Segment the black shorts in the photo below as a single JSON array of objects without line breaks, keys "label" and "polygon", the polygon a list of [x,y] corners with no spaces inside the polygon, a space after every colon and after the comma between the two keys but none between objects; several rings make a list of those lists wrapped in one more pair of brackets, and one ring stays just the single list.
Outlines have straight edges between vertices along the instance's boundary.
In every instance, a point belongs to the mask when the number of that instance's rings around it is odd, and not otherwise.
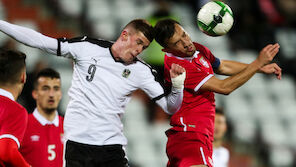
[{"label": "black shorts", "polygon": [[83,144],[67,140],[66,144],[65,157],[65,167],[129,167],[128,162],[126,158],[125,157],[125,153],[123,149],[122,150],[122,145],[109,145],[99,146]]}]

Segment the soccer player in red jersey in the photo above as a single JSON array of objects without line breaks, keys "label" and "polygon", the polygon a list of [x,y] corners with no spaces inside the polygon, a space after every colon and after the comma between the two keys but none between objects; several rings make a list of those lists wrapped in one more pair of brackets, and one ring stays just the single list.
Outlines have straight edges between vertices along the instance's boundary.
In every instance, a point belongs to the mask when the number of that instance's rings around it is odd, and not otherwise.
[{"label": "soccer player in red jersey", "polygon": [[23,138],[26,127],[28,117],[27,112],[22,106],[15,102],[15,101],[20,94],[23,88],[24,84],[26,80],[26,72],[25,61],[26,55],[20,52],[12,51],[8,51],[0,50],[0,167],[12,167],[27,167],[31,166],[24,160],[18,149]]},{"label": "soccer player in red jersey", "polygon": [[58,115],[57,108],[62,96],[61,87],[61,83],[60,74],[54,70],[49,68],[47,68],[40,71],[37,75],[34,82],[34,89],[32,93],[33,97],[36,101],[36,105],[37,107],[32,114],[29,114],[28,121],[28,125],[24,137],[20,150],[25,159],[34,167],[62,167],[63,161],[63,118]]},{"label": "soccer player in red jersey", "polygon": [[[268,74],[274,74],[281,80],[281,68],[275,63],[270,63],[279,50],[279,44],[271,44],[262,49],[256,60],[249,64],[245,64],[233,61],[225,60],[220,60],[214,56],[208,48],[200,44],[193,42],[189,36],[178,22],[170,19],[166,19],[158,22],[155,27],[156,36],[155,38],[158,43],[163,46],[166,53],[164,62],[165,70],[165,76],[168,86],[171,82],[169,76],[168,70],[173,63],[178,64],[185,68],[186,72],[186,77],[184,85],[184,92],[183,101],[179,110],[171,118],[171,128],[166,133],[168,137],[167,148],[167,153],[169,160],[168,167],[200,167],[207,166],[212,167],[212,148],[215,114],[215,104],[214,93],[218,93],[227,95],[248,81],[255,73],[260,72]],[[230,76],[227,79],[221,80],[213,76],[214,73]]]}]

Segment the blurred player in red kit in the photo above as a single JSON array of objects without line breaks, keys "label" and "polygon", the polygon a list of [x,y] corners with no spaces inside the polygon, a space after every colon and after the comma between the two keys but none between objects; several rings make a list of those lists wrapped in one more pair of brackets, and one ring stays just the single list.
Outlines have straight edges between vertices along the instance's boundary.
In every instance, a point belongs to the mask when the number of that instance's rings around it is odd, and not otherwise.
[{"label": "blurred player in red kit", "polygon": [[8,51],[0,50],[0,167],[12,167],[27,167],[31,166],[24,160],[18,149],[23,138],[27,124],[28,115],[26,110],[19,104],[15,102],[15,101],[20,94],[23,88],[24,84],[26,80],[26,70],[25,63],[26,55],[20,52],[12,51]]},{"label": "blurred player in red kit", "polygon": [[[249,64],[245,64],[233,61],[225,60],[220,60],[214,56],[208,48],[198,43],[194,43],[179,23],[170,19],[166,19],[158,22],[155,27],[156,36],[155,38],[158,43],[163,46],[166,53],[164,62],[165,70],[164,72],[168,87],[171,82],[168,70],[172,64],[178,64],[186,69],[186,77],[184,85],[184,95],[181,107],[171,118],[171,128],[166,133],[168,137],[167,148],[167,153],[169,160],[168,167],[194,167],[213,166],[212,157],[212,148],[215,114],[215,104],[214,93],[218,93],[227,95],[248,81],[255,73],[260,72],[268,74],[276,74],[279,80],[281,77],[281,68],[275,63],[270,63],[279,50],[279,44],[269,45],[262,49],[256,60]],[[230,76],[222,81],[214,76],[214,73]]]},{"label": "blurred player in red kit", "polygon": [[29,114],[28,120],[28,124],[20,150],[20,151],[26,160],[34,167],[62,167],[63,161],[63,118],[58,115],[57,108],[62,96],[61,87],[61,83],[60,74],[56,71],[50,68],[47,68],[40,71],[37,75],[34,81],[34,89],[32,93],[33,97],[36,101],[36,105],[37,107],[32,114]]}]

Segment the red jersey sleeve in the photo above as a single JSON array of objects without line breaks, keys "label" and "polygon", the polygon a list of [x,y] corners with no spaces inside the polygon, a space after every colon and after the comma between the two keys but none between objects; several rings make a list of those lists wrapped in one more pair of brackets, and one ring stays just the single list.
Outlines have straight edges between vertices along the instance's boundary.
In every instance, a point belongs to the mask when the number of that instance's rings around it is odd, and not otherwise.
[{"label": "red jersey sleeve", "polygon": [[0,139],[3,138],[10,138],[14,140],[17,144],[19,148],[22,140],[26,129],[28,117],[27,111],[20,105],[13,101],[7,101],[5,104],[1,102],[1,112],[3,112],[0,117]]}]

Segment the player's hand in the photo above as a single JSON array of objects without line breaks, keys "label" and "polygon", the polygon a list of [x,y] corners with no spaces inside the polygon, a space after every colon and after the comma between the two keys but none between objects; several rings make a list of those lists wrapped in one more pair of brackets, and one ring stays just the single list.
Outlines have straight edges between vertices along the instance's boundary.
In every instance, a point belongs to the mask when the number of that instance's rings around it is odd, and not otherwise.
[{"label": "player's hand", "polygon": [[275,44],[270,44],[265,47],[261,50],[259,55],[257,59],[259,62],[262,68],[265,65],[270,63],[278,52],[280,47],[281,46],[277,43]]},{"label": "player's hand", "polygon": [[270,64],[266,65],[261,68],[260,69],[259,71],[266,74],[275,74],[277,77],[277,79],[281,80],[282,73],[282,69],[275,63]]},{"label": "player's hand", "polygon": [[171,80],[172,82],[172,86],[175,88],[181,89],[183,87],[186,76],[186,72],[184,68],[177,64],[172,64],[170,71]]}]

